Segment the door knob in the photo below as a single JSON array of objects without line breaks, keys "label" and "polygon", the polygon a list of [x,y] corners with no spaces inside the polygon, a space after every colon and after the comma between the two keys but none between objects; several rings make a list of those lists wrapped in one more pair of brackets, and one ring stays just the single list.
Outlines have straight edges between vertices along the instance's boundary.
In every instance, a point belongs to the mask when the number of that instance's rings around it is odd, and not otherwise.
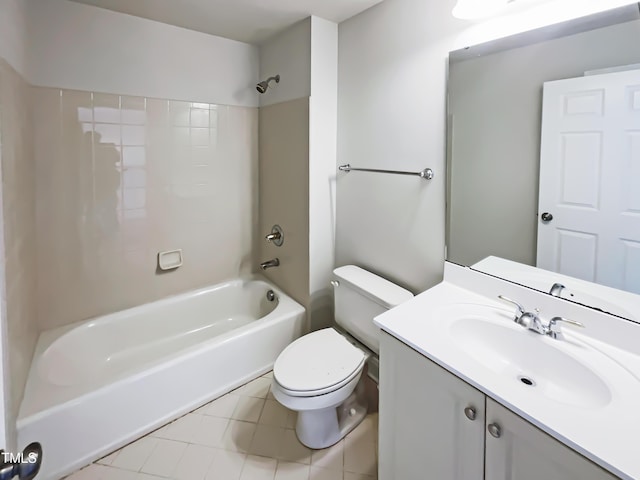
[{"label": "door knob", "polygon": [[42,461],[42,448],[39,443],[33,442],[27,446],[24,450],[17,455],[0,450],[0,480],[10,480],[17,476],[21,480],[33,480],[39,472]]},{"label": "door knob", "polygon": [[541,220],[544,222],[549,222],[553,220],[553,216],[552,214],[548,212],[544,212],[541,216]]}]

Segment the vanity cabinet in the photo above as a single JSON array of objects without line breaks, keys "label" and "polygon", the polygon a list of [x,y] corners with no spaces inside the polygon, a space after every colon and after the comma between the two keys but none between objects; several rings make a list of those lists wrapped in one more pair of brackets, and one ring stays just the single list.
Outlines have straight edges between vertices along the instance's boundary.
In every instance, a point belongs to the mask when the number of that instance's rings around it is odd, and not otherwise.
[{"label": "vanity cabinet", "polygon": [[[484,476],[484,421],[485,395],[386,333],[382,332],[380,349],[379,408],[379,480],[415,480],[419,479],[448,480],[482,480]],[[469,420],[464,413],[467,407],[475,412],[475,421]],[[466,410],[470,416],[474,416],[471,410]]]},{"label": "vanity cabinet", "polygon": [[431,479],[464,480],[612,480],[617,478],[515,414],[454,375],[390,335],[382,332],[380,349],[379,480],[427,480]]},{"label": "vanity cabinet", "polygon": [[[485,479],[498,480],[612,480],[618,479],[567,446],[550,436],[490,398],[486,397],[486,432]],[[499,436],[493,436],[491,432]]]}]

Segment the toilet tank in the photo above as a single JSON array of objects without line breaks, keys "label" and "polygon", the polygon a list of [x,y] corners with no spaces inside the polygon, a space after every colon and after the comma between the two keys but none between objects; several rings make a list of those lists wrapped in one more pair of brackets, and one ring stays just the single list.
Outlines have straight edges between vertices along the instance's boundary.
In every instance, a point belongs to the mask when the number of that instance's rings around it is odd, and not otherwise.
[{"label": "toilet tank", "polygon": [[407,290],[379,276],[353,265],[347,265],[335,269],[333,273],[334,279],[334,312],[336,323],[378,355],[379,352],[379,330],[373,321],[374,317],[412,298],[413,294]]}]

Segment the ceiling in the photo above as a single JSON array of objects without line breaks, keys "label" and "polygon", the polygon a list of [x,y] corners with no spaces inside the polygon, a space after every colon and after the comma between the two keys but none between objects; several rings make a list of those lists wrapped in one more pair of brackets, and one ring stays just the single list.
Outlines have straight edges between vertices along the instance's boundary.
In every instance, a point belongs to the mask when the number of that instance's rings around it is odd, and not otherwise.
[{"label": "ceiling", "polygon": [[134,0],[71,0],[81,3],[153,20],[197,31],[258,45],[274,34],[304,18],[313,15],[339,23],[381,2],[383,0]]}]

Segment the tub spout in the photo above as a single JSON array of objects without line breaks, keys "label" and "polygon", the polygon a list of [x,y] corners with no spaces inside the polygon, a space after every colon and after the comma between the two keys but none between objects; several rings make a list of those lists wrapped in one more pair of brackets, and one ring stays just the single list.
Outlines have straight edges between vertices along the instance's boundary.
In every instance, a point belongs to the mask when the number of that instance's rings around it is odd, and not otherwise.
[{"label": "tub spout", "polygon": [[279,266],[280,264],[279,258],[274,258],[274,259],[263,262],[260,264],[260,268],[263,270],[270,268]]}]

